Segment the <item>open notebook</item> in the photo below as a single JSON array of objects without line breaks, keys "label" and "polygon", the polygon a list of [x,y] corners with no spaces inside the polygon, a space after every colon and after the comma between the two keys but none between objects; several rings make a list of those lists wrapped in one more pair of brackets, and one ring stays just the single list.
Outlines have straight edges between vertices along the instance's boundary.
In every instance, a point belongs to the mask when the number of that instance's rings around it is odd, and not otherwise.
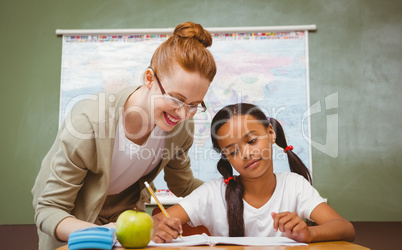
[{"label": "open notebook", "polygon": [[[154,247],[178,247],[185,246],[208,245],[213,246],[218,244],[235,245],[260,246],[269,246],[282,245],[287,246],[308,245],[304,243],[300,243],[285,237],[225,237],[209,236],[205,234],[196,234],[198,235],[184,236],[183,235],[182,239],[179,238],[170,243],[154,243],[152,240],[147,246]],[[115,246],[120,246],[119,242]]]}]

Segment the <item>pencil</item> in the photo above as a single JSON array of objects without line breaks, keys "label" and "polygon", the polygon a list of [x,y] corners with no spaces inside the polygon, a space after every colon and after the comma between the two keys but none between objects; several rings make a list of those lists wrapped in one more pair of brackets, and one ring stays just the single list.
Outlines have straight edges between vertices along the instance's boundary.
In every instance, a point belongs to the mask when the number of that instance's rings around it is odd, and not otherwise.
[{"label": "pencil", "polygon": [[[162,204],[156,196],[155,194],[150,186],[146,180],[144,183],[146,187],[155,200],[157,204],[165,216],[165,217],[170,218],[169,214],[167,212]],[[182,240],[183,239],[181,234],[179,234],[179,236]]]}]

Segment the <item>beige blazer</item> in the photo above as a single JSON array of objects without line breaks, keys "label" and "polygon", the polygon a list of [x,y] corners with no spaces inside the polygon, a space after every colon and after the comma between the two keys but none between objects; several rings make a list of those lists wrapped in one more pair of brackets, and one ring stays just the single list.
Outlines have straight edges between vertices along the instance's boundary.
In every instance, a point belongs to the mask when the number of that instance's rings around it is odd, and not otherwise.
[{"label": "beige blazer", "polygon": [[[103,92],[90,96],[84,100],[77,103],[66,117],[50,150],[43,160],[40,170],[32,190],[35,213],[35,222],[38,228],[39,240],[39,249],[54,249],[64,244],[57,241],[55,230],[59,222],[67,217],[73,217],[93,223],[97,218],[107,197],[116,126],[124,104],[129,96],[135,91],[137,87],[131,87],[115,93],[107,93]],[[144,202],[149,201],[150,197],[144,188],[144,181],[151,182],[163,168],[165,180],[170,190],[177,196],[185,196],[189,194],[203,182],[195,178],[190,168],[190,161],[188,157],[188,152],[193,143],[193,137],[194,125],[191,119],[177,125],[172,131],[167,134],[164,154],[158,167],[153,171],[139,180],[137,186],[133,191],[138,199],[135,202],[137,209],[144,210]]]}]

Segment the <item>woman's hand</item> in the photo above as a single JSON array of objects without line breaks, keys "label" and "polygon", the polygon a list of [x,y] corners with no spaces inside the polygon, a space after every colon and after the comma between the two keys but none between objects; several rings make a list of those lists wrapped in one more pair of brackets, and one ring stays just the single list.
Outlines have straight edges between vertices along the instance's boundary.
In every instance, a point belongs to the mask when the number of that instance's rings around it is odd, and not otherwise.
[{"label": "woman's hand", "polygon": [[56,228],[56,235],[59,241],[68,241],[69,237],[70,234],[75,231],[79,229],[98,226],[98,225],[84,221],[77,219],[73,217],[66,217],[60,222]]},{"label": "woman's hand", "polygon": [[113,228],[115,229],[116,227],[116,223],[114,222],[110,222],[110,223],[103,225],[102,226],[102,227]]},{"label": "woman's hand", "polygon": [[312,241],[312,237],[311,232],[308,227],[306,223],[295,213],[287,212],[278,213],[272,212],[271,215],[274,220],[273,226],[276,231],[280,231],[284,233],[286,237],[295,240],[299,242],[303,242],[308,243]]},{"label": "woman's hand", "polygon": [[169,218],[165,217],[161,218],[162,217],[158,218],[159,219],[154,218],[154,227],[153,240],[155,243],[159,243],[172,242],[172,240],[177,238],[179,235],[183,233],[181,221],[179,218]]}]

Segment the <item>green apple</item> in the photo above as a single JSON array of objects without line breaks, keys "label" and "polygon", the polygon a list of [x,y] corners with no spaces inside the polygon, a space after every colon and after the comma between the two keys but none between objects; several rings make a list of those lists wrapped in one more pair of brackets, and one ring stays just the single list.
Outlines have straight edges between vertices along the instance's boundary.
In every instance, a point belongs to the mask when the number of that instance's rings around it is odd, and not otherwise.
[{"label": "green apple", "polygon": [[132,210],[127,210],[120,214],[116,222],[116,235],[118,240],[123,247],[128,248],[142,248],[147,246],[151,239],[153,232],[153,221],[151,216],[146,213]]}]

